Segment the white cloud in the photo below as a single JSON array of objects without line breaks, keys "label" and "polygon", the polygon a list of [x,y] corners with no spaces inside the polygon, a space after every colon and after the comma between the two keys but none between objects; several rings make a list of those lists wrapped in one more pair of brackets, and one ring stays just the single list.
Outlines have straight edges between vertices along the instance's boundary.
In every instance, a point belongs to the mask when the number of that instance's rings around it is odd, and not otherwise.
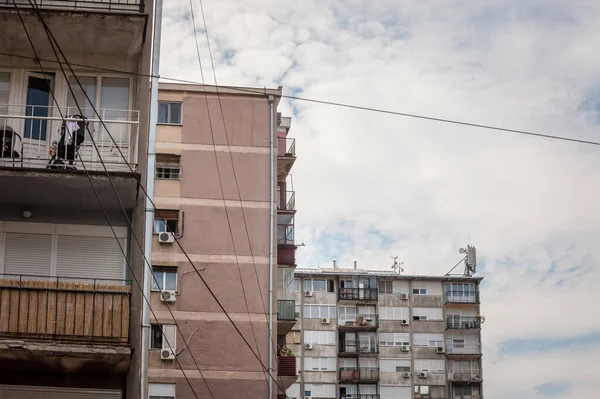
[{"label": "white cloud", "polygon": [[[399,255],[407,272],[419,274],[446,273],[460,258],[456,250],[469,241],[477,246],[486,279],[483,310],[486,317],[484,339],[491,352],[485,357],[487,398],[501,398],[517,391],[535,397],[532,388],[559,374],[545,366],[546,357],[558,366],[572,358],[571,352],[500,357],[498,346],[508,340],[575,337],[600,330],[600,323],[592,304],[599,303],[600,219],[597,202],[600,195],[600,148],[446,124],[299,102],[282,101],[279,109],[288,115],[295,111],[291,135],[297,138],[298,161],[292,170],[298,210],[296,239],[307,244],[298,250],[301,267],[330,264],[334,255],[343,266],[356,259],[363,267],[390,268],[392,255]],[[596,50],[600,35],[600,3],[585,1],[496,0],[485,2],[450,0],[424,1],[279,1],[205,0],[204,5],[219,84],[273,86],[300,90],[307,97],[600,141],[596,116],[580,106],[600,80],[600,53]],[[166,1],[161,76],[200,80],[187,1]],[[213,83],[199,7],[195,10],[206,80]],[[518,378],[533,367],[538,367],[540,379]],[[593,355],[584,351],[575,357],[586,365]],[[579,385],[591,384],[592,376],[584,373]],[[575,397],[593,397],[583,388]]]}]

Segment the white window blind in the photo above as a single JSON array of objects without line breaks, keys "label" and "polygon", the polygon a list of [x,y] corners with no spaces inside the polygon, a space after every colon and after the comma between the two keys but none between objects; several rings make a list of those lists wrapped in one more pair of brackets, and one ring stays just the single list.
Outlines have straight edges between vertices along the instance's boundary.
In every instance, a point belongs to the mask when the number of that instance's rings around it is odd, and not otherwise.
[{"label": "white window blind", "polygon": [[336,362],[338,358],[332,357],[304,357],[304,371],[336,371],[337,369]]},{"label": "white window blind", "polygon": [[444,342],[444,334],[436,334],[418,333],[414,333],[413,336],[413,346],[420,347],[438,347],[443,346]]},{"label": "white window blind", "polygon": [[344,325],[347,321],[355,321],[357,316],[357,308],[353,306],[347,306],[349,307],[341,306],[338,310],[338,322],[340,325]]},{"label": "white window blind", "polygon": [[418,320],[443,320],[443,309],[439,308],[413,308],[413,319]]},{"label": "white window blind", "polygon": [[304,342],[309,343],[325,345],[335,345],[335,331],[312,331],[308,330],[304,332]]},{"label": "white window blind", "polygon": [[288,398],[299,398],[301,397],[300,390],[300,384],[298,383],[294,383],[287,389],[286,394]]},{"label": "white window blind", "polygon": [[395,373],[402,372],[410,372],[410,359],[382,359],[380,362],[380,366],[381,372]]},{"label": "white window blind", "polygon": [[305,318],[336,318],[336,307],[333,305],[304,305],[303,316]]},{"label": "white window blind", "polygon": [[415,359],[414,362],[415,371],[418,372],[422,371],[439,372],[443,373],[445,370],[445,365],[444,360],[440,359]]},{"label": "white window blind", "polygon": [[175,384],[163,383],[148,383],[148,392],[150,397],[156,397],[175,398]]},{"label": "white window blind", "polygon": [[379,340],[381,346],[406,346],[410,345],[410,337],[409,333],[379,333]]},{"label": "white window blind", "polygon": [[52,247],[53,235],[47,234],[10,233],[6,233],[4,265],[4,274],[30,275],[41,276],[50,276],[51,272]]},{"label": "white window blind", "polygon": [[402,307],[379,307],[380,317],[381,320],[408,320],[409,313],[408,308]]},{"label": "white window blind", "polygon": [[310,396],[320,398],[336,398],[336,384],[326,384],[310,383],[305,385],[305,396]]},{"label": "white window blind", "polygon": [[124,277],[125,262],[119,244],[125,249],[125,240],[120,238],[118,243],[114,237],[58,236],[58,244],[56,270],[57,276],[62,276],[86,279],[93,279],[122,280]]},{"label": "white window blind", "polygon": [[[413,282],[412,286],[413,292],[418,289],[422,295],[442,295],[442,282],[428,282],[424,281],[422,282]],[[425,293],[422,293],[424,289]]]},{"label": "white window blind", "polygon": [[410,386],[380,386],[380,395],[381,399],[411,399],[412,395]]}]

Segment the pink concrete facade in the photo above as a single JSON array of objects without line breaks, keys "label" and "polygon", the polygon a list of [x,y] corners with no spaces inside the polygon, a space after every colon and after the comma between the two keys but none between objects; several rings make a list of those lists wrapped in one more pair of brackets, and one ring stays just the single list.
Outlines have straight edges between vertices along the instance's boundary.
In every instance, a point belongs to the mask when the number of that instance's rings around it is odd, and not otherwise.
[{"label": "pink concrete facade", "polygon": [[[269,103],[263,88],[252,94],[225,88],[219,89],[220,103],[214,88],[187,85],[161,84],[159,88],[159,102],[182,103],[182,125],[159,125],[157,129],[157,154],[180,155],[180,179],[157,179],[154,192],[157,209],[179,210],[179,241],[200,273],[246,339],[268,367],[268,346],[273,344],[276,357],[276,343],[269,339],[268,321],[269,289],[269,201],[270,197],[269,154]],[[268,398],[268,382],[260,364],[243,341],[176,244],[158,243],[158,235],[153,236],[152,266],[177,272],[177,300],[168,304],[160,300],[160,292],[152,292],[152,307],[156,314],[155,324],[174,324],[167,306],[174,314],[181,333],[177,332],[176,347],[177,357],[199,398],[210,398],[208,387],[217,398]],[[176,383],[176,398],[194,398],[193,393],[174,360],[161,360],[160,350],[150,349],[149,383]],[[266,90],[277,98],[281,94],[280,90]],[[273,283],[276,288],[277,270],[273,271]],[[204,381],[197,369],[194,360],[201,369]],[[274,314],[274,337],[277,326]],[[274,305],[277,298],[274,290]]]}]

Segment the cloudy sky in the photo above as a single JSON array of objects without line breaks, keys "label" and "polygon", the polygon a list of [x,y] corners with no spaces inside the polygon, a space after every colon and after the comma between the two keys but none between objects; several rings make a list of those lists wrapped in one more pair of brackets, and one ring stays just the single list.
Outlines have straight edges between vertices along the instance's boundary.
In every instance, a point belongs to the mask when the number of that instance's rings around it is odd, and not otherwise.
[{"label": "cloudy sky", "polygon": [[[483,287],[485,395],[486,399],[520,398],[597,398],[600,379],[600,210],[600,146],[585,145],[300,102],[283,101],[279,110],[293,117],[291,136],[296,137],[298,160],[292,172],[297,199],[297,240],[307,245],[299,249],[299,264],[303,267],[330,266],[333,259],[348,267],[356,259],[362,268],[390,269],[392,255],[398,255],[407,274],[443,274],[461,259],[457,249],[470,242],[478,248],[479,274],[486,277]],[[219,85],[283,86],[286,94],[572,137],[600,141],[600,2],[593,0],[368,0],[300,0],[203,0]],[[165,3],[161,75],[200,81],[188,1],[170,0]],[[198,1],[194,0],[202,57],[206,68],[210,65]],[[207,83],[214,83],[210,69],[206,69]]]}]

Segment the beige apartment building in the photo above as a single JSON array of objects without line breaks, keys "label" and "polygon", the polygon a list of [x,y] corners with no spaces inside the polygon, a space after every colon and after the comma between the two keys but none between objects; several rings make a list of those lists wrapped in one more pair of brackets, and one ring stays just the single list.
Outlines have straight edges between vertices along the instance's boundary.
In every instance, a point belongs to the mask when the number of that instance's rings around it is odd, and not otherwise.
[{"label": "beige apartment building", "polygon": [[[295,160],[295,141],[287,137],[291,121],[276,112],[281,89],[258,89],[160,83],[159,88],[159,112],[156,146],[156,174],[154,200],[157,207],[152,249],[152,264],[158,284],[154,284],[151,301],[157,317],[151,319],[152,329],[149,365],[149,391],[151,396],[174,398],[193,398],[194,394],[183,377],[185,372],[199,398],[210,398],[207,386],[217,398],[264,398],[269,396],[269,382],[259,362],[239,336],[203,283],[174,239],[174,234],[207,283],[267,368],[270,346],[273,352],[273,398],[277,398],[277,384],[286,390],[296,379],[295,358],[278,359],[277,343],[285,343],[285,334],[295,323],[293,292],[277,287],[286,282],[291,287],[295,262],[294,223],[294,196],[286,185],[286,178]],[[181,332],[177,330],[169,310],[173,312]],[[275,152],[271,150],[271,128],[273,135]],[[269,314],[270,298],[273,305],[272,319]],[[204,382],[193,359],[202,371]],[[273,337],[269,337],[270,319]],[[181,364],[184,371],[180,370],[175,359]],[[160,331],[165,331],[166,342]],[[269,275],[272,283],[270,295]]]},{"label": "beige apartment building", "polygon": [[[143,247],[144,223],[144,199],[138,187],[145,182],[149,95],[150,47],[153,15],[152,2],[144,4],[144,0],[51,0],[37,1],[41,11],[38,15],[28,0],[0,0],[0,399],[50,398],[77,399],[140,398],[140,354],[141,294],[133,280],[142,280],[141,250],[132,239],[133,231],[139,236]],[[57,61],[48,36],[56,38],[58,54],[63,53],[70,66],[63,61],[64,74]],[[111,229],[99,202],[99,197],[112,225]],[[131,227],[125,215],[134,221]]]},{"label": "beige apartment building", "polygon": [[482,399],[481,326],[484,320],[480,313],[480,277],[420,276],[399,275],[395,272],[353,269],[296,269],[294,283],[296,313],[300,316],[297,323],[287,336],[287,344],[297,355],[298,380],[286,391],[289,398],[317,399],[326,398],[364,399]]}]

